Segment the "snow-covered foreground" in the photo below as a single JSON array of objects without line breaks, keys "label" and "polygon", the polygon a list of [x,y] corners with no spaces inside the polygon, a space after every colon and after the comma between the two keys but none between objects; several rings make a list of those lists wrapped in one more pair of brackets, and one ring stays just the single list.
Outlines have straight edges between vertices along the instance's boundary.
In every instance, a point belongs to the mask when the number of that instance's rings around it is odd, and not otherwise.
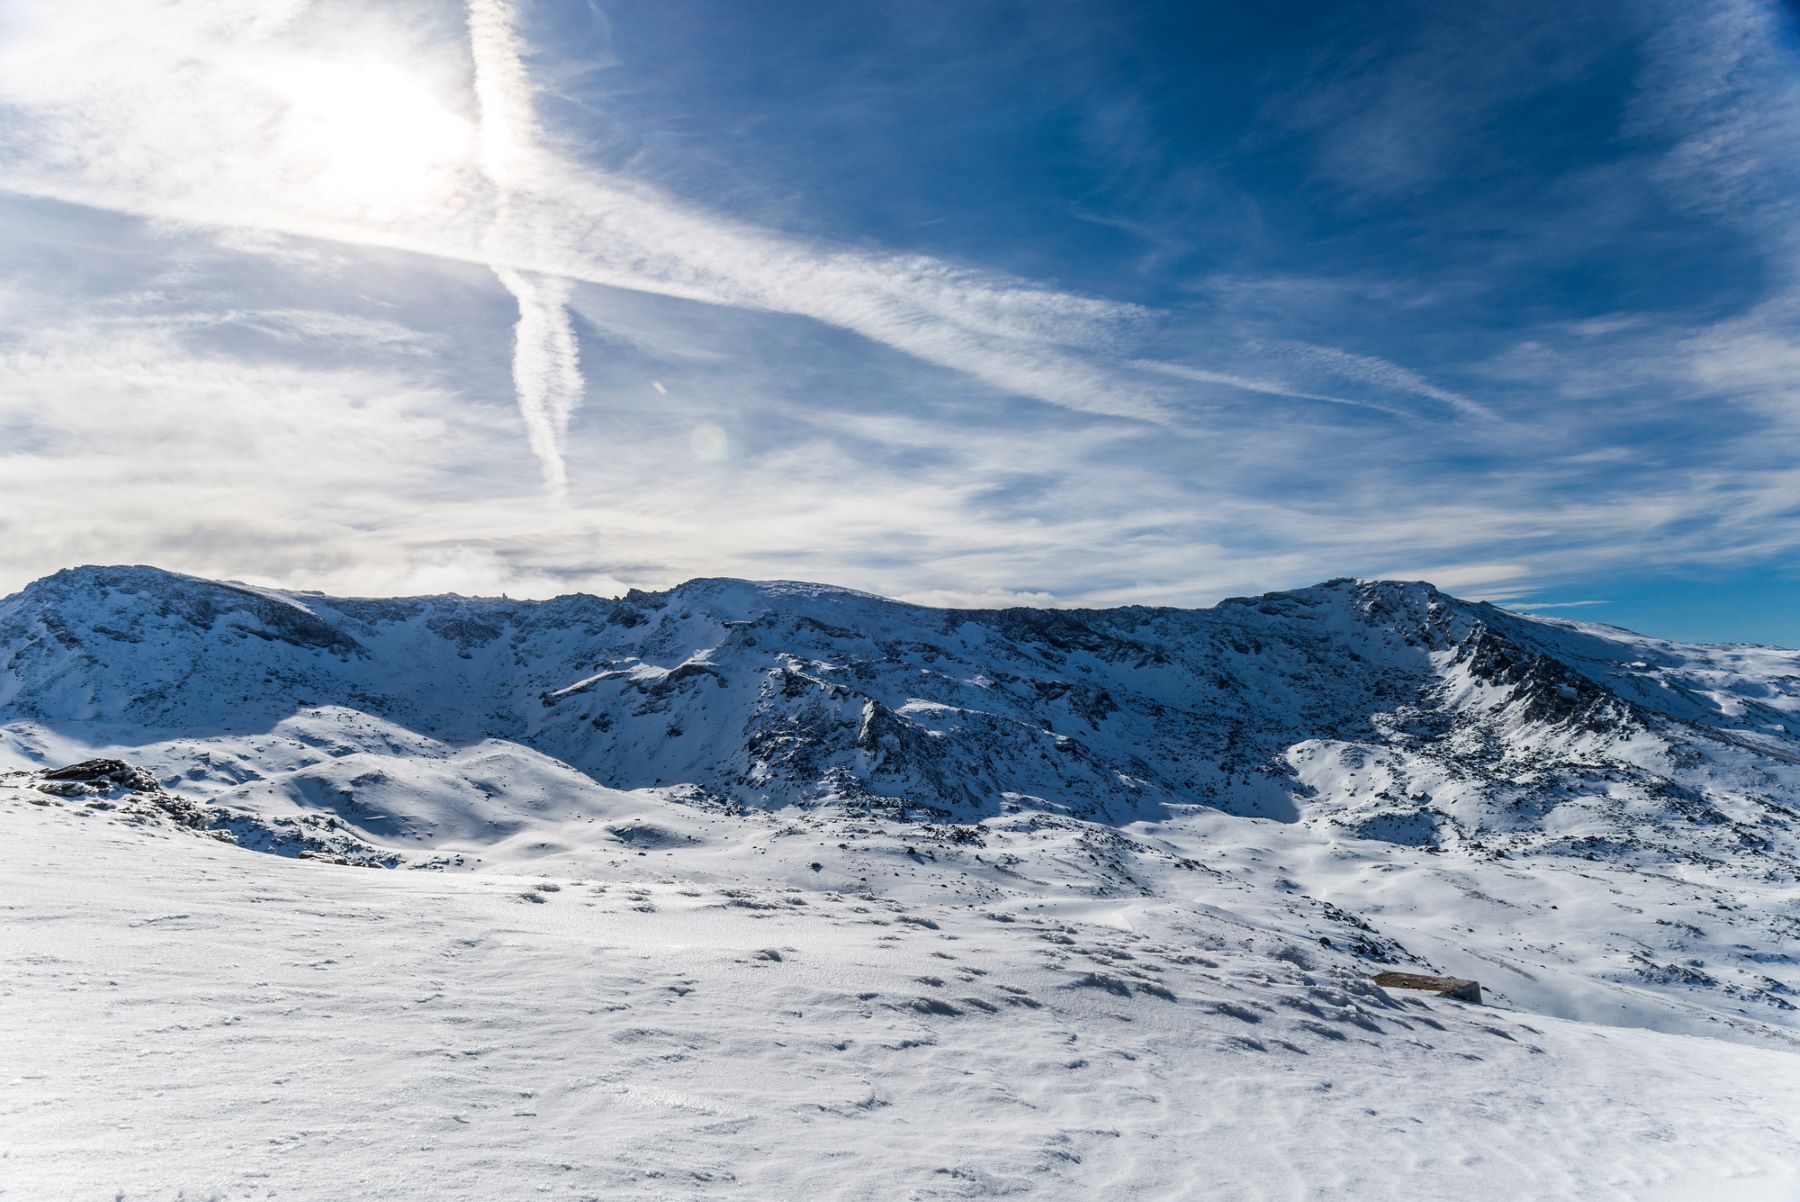
[{"label": "snow-covered foreground", "polygon": [[[1471,605],[1423,584],[1344,581],[1197,610],[937,611],[815,585],[712,580],[611,600],[342,599],[201,581],[145,567],[59,572],[0,605],[0,1197],[62,1199],[920,1198],[924,1197],[1800,1199],[1800,651],[1689,646]],[[1485,1007],[1375,988],[1383,968],[1479,979]]]},{"label": "snow-covered foreground", "polygon": [[[855,869],[895,883],[851,889],[783,852],[781,826],[755,819],[690,851],[552,856],[536,874],[379,871],[262,854],[116,811],[44,798],[15,782],[0,787],[0,1198],[45,1199],[913,1198],[1018,1195],[1053,1198],[1791,1198],[1800,1195],[1800,1054],[1768,1046],[1565,1020],[1532,1011],[1383,994],[1335,954],[1313,959],[1250,916],[1154,894],[1075,897],[1068,881],[994,887],[936,871],[938,852],[873,846]],[[1184,876],[1249,899],[1268,895],[1199,869]]]}]

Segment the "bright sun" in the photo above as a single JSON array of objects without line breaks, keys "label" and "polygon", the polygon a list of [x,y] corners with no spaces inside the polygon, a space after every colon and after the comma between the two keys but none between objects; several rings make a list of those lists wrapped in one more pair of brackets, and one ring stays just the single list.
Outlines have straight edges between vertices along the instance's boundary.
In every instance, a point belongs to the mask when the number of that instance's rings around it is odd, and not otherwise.
[{"label": "bright sun", "polygon": [[443,167],[472,157],[476,137],[471,123],[444,107],[422,79],[386,63],[370,62],[296,64],[283,69],[275,81],[288,104],[283,133],[304,157],[315,184],[336,199],[386,204],[416,198],[439,184]]}]

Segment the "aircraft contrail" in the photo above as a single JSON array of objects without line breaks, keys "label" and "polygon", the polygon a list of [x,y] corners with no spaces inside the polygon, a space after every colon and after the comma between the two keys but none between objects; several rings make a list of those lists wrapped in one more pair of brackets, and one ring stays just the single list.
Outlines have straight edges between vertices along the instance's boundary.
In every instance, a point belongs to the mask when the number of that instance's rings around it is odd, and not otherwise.
[{"label": "aircraft contrail", "polygon": [[[564,446],[568,424],[584,393],[577,341],[567,305],[571,282],[560,276],[493,266],[497,279],[517,299],[520,315],[515,332],[513,375],[517,404],[552,498],[565,498],[568,483]],[[530,87],[523,63],[511,8],[502,0],[469,0],[468,13],[476,95],[480,112],[480,165],[498,195],[489,240],[512,230],[510,198],[523,163],[531,156],[538,135]]]}]

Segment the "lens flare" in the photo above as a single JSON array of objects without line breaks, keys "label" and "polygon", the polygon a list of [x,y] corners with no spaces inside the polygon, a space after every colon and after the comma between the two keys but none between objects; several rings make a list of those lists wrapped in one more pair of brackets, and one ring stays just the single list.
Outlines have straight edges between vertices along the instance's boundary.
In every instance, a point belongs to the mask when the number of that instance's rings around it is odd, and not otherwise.
[{"label": "lens flare", "polygon": [[728,435],[720,426],[708,421],[703,421],[694,427],[690,434],[690,448],[695,457],[703,462],[721,462],[730,455],[730,441]]}]

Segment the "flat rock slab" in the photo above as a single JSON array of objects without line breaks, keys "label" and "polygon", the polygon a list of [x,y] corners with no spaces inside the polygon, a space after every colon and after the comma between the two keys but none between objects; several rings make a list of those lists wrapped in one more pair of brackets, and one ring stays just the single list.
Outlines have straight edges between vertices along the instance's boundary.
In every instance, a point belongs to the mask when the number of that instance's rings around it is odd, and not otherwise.
[{"label": "flat rock slab", "polygon": [[1478,1004],[1482,1002],[1481,986],[1473,980],[1399,972],[1384,972],[1373,977],[1374,983],[1385,989],[1408,989],[1432,992],[1444,997]]}]

